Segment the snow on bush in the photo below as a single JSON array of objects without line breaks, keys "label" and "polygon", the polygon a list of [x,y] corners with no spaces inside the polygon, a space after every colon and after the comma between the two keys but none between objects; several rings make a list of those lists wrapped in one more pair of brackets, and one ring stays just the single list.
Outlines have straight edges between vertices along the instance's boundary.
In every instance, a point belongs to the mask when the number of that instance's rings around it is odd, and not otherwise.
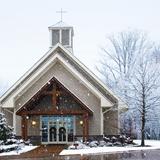
[{"label": "snow on bush", "polygon": [[13,128],[8,125],[6,121],[5,115],[2,113],[0,113],[0,153],[7,152],[9,152],[15,150],[18,152],[24,145],[30,145],[30,141],[29,140],[25,142],[24,140],[20,139],[20,140],[15,138],[15,133],[13,132]]},{"label": "snow on bush", "polygon": [[75,141],[74,144],[71,145],[67,148],[70,149],[82,149],[89,148],[87,145],[79,141]]},{"label": "snow on bush", "polygon": [[4,143],[8,140],[7,139],[12,137],[13,135],[14,137],[13,132],[13,128],[7,125],[6,119],[4,114],[2,113],[0,113],[0,141],[3,141]]},{"label": "snow on bush", "polygon": [[70,149],[84,149],[88,148],[101,147],[118,146],[125,146],[131,144],[133,144],[133,140],[129,137],[123,136],[125,135],[121,135],[118,137],[113,136],[109,138],[107,137],[102,138],[104,139],[97,141],[99,140],[94,140],[86,142],[76,141],[71,145],[67,148]]}]

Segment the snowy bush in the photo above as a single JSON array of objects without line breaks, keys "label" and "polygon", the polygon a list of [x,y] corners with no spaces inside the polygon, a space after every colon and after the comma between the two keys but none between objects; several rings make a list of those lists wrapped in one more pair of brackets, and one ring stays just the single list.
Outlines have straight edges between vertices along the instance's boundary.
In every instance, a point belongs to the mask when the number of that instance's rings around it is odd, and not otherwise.
[{"label": "snowy bush", "polygon": [[74,144],[71,145],[67,148],[70,149],[81,149],[90,148],[88,147],[83,143],[79,141],[75,141]]},{"label": "snowy bush", "polygon": [[15,133],[13,132],[13,128],[7,125],[6,119],[4,114],[2,113],[0,113],[0,153],[5,152],[7,152],[15,150],[16,150],[18,154],[19,150],[25,146],[23,145],[31,145],[30,142],[30,140],[26,141],[25,141],[21,139],[16,139],[15,137]]},{"label": "snowy bush", "polygon": [[117,142],[117,138],[114,136],[112,137],[111,138],[111,142],[113,143]]},{"label": "snowy bush", "polygon": [[107,144],[105,141],[101,140],[99,143],[99,147],[103,147],[108,145]]},{"label": "snowy bush", "polygon": [[6,120],[6,118],[5,118],[3,113],[0,113],[0,141],[3,141],[5,143],[7,140],[8,139],[12,137],[13,135],[13,128],[7,125]]},{"label": "snowy bush", "polygon": [[89,144],[90,147],[97,147],[99,145],[98,141],[91,141]]},{"label": "snowy bush", "polygon": [[82,149],[86,148],[99,147],[104,147],[119,146],[123,146],[130,145],[130,144],[134,145],[133,141],[134,140],[129,137],[123,136],[125,135],[121,135],[117,137],[113,136],[109,138],[110,137],[104,137],[103,140],[94,140],[86,142],[76,141],[71,145],[67,148],[70,149]]},{"label": "snowy bush", "polygon": [[110,142],[110,138],[106,137],[103,138],[103,139],[106,143]]}]

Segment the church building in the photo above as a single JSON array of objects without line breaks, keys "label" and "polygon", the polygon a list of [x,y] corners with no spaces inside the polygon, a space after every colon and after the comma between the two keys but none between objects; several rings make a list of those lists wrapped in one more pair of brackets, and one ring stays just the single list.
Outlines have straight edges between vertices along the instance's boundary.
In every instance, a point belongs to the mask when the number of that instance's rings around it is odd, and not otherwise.
[{"label": "church building", "polygon": [[30,139],[36,143],[43,144],[67,144],[73,142],[76,138],[83,139],[84,141],[90,138],[106,135],[118,135],[120,127],[119,116],[122,111],[127,108],[126,104],[121,101],[110,89],[97,78],[95,74],[90,71],[87,67],[74,56],[73,49],[73,38],[74,32],[72,26],[65,24],[62,20],[56,24],[49,27],[50,37],[50,50],[31,68],[8,90],[0,98],[0,110],[5,113],[8,124],[14,127],[14,129],[16,136],[21,137],[26,140]]}]

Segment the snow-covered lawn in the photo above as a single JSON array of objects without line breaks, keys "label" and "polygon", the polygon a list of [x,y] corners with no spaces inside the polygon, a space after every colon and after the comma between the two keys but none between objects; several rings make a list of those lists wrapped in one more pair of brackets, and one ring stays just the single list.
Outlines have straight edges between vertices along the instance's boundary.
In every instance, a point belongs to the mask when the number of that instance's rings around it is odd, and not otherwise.
[{"label": "snow-covered lawn", "polygon": [[[18,155],[22,153],[27,152],[36,148],[38,146],[32,146],[24,145],[20,147],[20,149],[15,150],[7,152],[0,153],[0,156],[17,155]],[[18,144],[14,144],[12,145],[2,145],[0,146],[1,148],[5,148],[6,150],[7,147],[10,148],[15,146],[16,145]]]},{"label": "snow-covered lawn", "polygon": [[[156,140],[145,140],[145,144],[150,146],[144,147],[131,146],[119,147],[97,147],[81,149],[72,149],[68,150],[66,149],[61,152],[60,155],[79,155],[96,154],[113,153],[123,152],[130,151],[143,150],[160,149],[160,141]],[[140,140],[134,140],[135,143],[139,145],[140,145]]]}]

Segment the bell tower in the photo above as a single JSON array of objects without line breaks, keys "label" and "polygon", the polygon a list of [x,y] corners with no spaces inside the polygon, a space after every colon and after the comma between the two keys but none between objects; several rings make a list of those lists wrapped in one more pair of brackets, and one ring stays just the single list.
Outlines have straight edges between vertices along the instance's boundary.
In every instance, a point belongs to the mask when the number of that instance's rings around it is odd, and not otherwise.
[{"label": "bell tower", "polygon": [[56,24],[49,27],[50,37],[50,47],[52,47],[56,45],[58,43],[60,43],[65,47],[72,53],[73,53],[73,35],[74,35],[73,31],[73,27],[68,25],[62,21],[61,21],[57,23]]}]

